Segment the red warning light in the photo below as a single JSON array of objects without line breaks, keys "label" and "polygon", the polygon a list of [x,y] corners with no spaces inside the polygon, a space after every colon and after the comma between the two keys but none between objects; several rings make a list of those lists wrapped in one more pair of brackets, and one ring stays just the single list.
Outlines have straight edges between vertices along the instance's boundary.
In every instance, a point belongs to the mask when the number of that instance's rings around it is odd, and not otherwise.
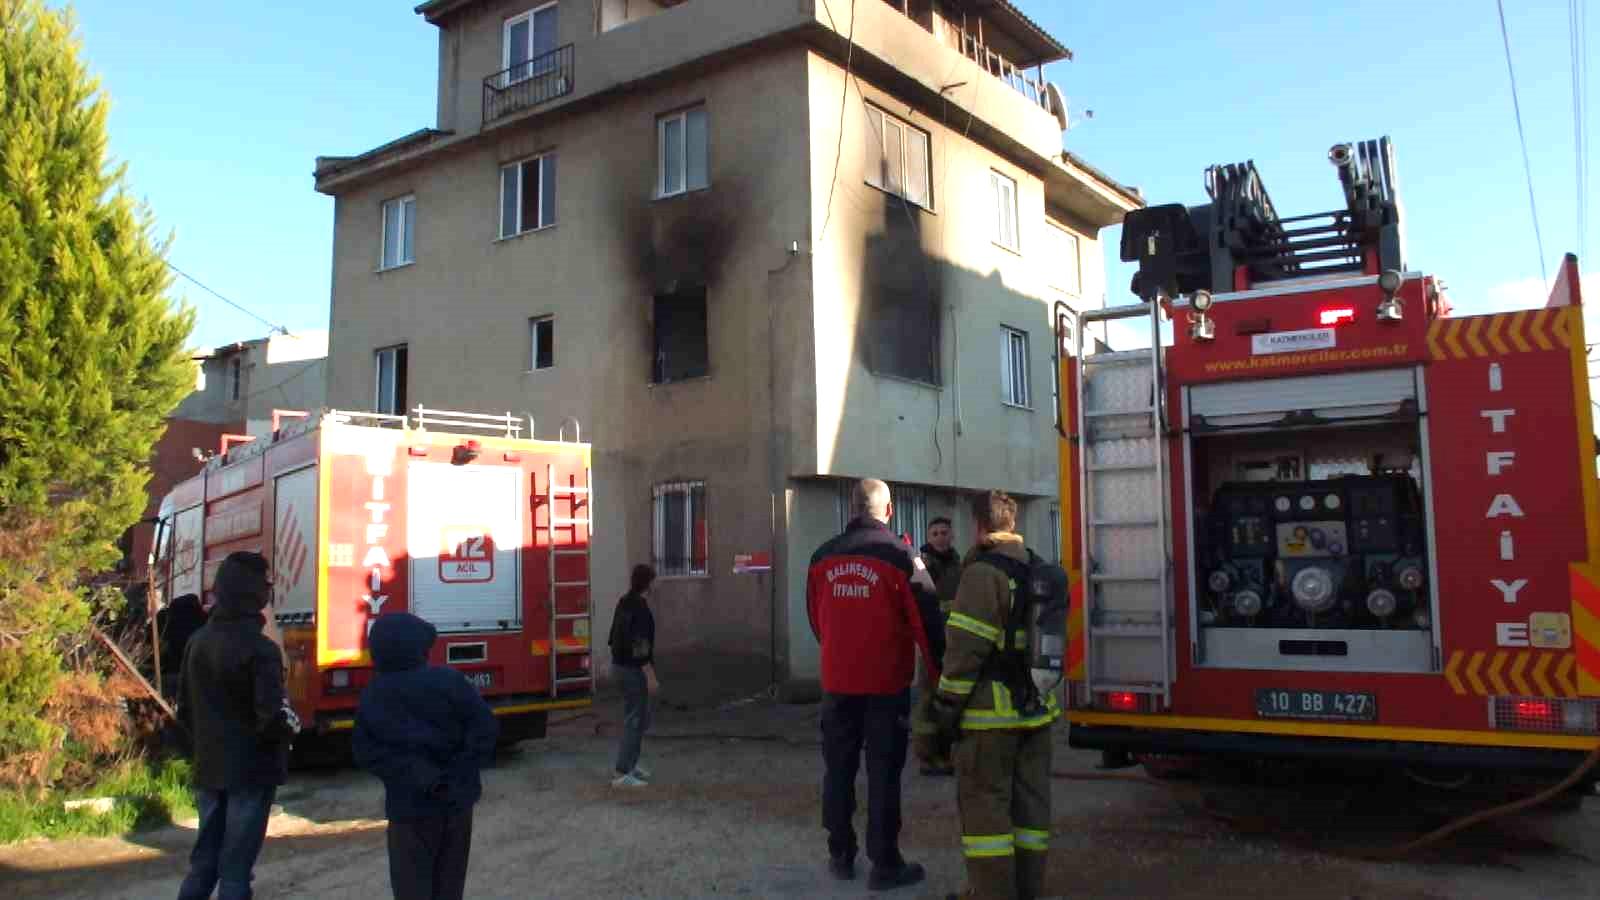
[{"label": "red warning light", "polygon": [[1138,698],[1136,694],[1131,692],[1113,692],[1108,695],[1108,701],[1110,708],[1117,711],[1129,712],[1138,711]]},{"label": "red warning light", "polygon": [[1546,701],[1528,700],[1520,700],[1515,703],[1516,716],[1520,719],[1542,722],[1546,720],[1559,721],[1559,711],[1555,703]]},{"label": "red warning light", "polygon": [[1356,317],[1356,311],[1354,307],[1334,307],[1319,310],[1319,324],[1323,326],[1333,326],[1354,321]]}]

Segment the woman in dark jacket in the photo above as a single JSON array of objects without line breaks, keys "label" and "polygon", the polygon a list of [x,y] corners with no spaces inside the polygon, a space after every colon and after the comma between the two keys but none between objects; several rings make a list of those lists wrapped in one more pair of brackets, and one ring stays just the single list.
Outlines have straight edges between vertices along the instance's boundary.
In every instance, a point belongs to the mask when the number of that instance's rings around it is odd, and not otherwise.
[{"label": "woman in dark jacket", "polygon": [[613,665],[624,694],[624,728],[615,765],[616,776],[612,783],[618,787],[642,787],[647,785],[650,773],[638,765],[643,735],[650,725],[650,699],[660,690],[653,663],[653,650],[655,642],[655,621],[646,601],[656,574],[649,565],[636,565],[631,574],[629,593],[619,600],[609,636]]}]

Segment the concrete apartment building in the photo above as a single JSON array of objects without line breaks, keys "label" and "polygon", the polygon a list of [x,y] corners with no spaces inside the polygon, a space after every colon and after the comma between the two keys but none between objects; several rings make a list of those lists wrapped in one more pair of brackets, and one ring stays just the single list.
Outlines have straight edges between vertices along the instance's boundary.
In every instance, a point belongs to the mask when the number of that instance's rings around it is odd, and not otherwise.
[{"label": "concrete apartment building", "polygon": [[[757,690],[771,677],[792,697],[815,691],[818,659],[802,592],[810,554],[845,521],[847,489],[858,477],[879,476],[894,484],[897,530],[922,541],[929,518],[950,514],[962,542],[972,538],[961,492],[999,486],[1025,499],[1025,534],[1044,553],[1057,543],[1052,304],[1099,306],[1106,291],[1098,233],[1141,203],[1139,196],[1062,150],[1063,115],[1037,72],[1068,51],[1006,0],[430,0],[415,10],[439,29],[437,124],[355,157],[319,157],[315,188],[336,198],[328,403],[394,413],[415,405],[532,416],[547,440],[571,417],[596,449],[595,635],[605,634],[631,564],[652,559],[663,576],[654,593],[663,667]],[[771,572],[733,572],[739,554],[769,554]]]}]

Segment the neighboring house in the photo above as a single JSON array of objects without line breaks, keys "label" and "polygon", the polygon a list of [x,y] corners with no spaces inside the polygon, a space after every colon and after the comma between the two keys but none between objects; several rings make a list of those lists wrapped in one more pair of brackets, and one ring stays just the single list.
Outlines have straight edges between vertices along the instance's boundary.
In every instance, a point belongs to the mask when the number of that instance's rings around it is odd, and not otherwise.
[{"label": "neighboring house", "polygon": [[[196,388],[169,417],[167,429],[152,453],[147,520],[157,513],[161,499],[173,486],[199,472],[204,458],[219,451],[223,435],[230,434],[270,440],[274,410],[313,412],[325,405],[328,335],[326,330],[274,336],[226,345],[193,357],[196,368]],[[155,527],[148,520],[136,526],[124,540],[127,555],[124,569],[135,583],[145,578]]]},{"label": "neighboring house", "polygon": [[[604,634],[631,563],[654,561],[662,658],[754,690],[771,674],[795,695],[815,689],[818,660],[802,593],[810,553],[841,527],[853,480],[872,475],[894,483],[898,528],[920,543],[931,516],[953,515],[962,541],[972,538],[961,491],[1001,487],[1025,500],[1024,531],[1042,552],[1057,546],[1052,304],[1098,305],[1106,290],[1098,232],[1141,204],[1139,196],[1061,149],[1065,114],[1037,72],[1069,51],[1004,0],[783,0],[430,0],[416,10],[439,28],[438,123],[359,156],[318,158],[315,188],[336,198],[328,397],[333,405],[399,412],[414,405],[532,415],[542,439],[572,416],[595,447],[595,634]],[[770,553],[772,574],[733,574],[736,554]]]}]

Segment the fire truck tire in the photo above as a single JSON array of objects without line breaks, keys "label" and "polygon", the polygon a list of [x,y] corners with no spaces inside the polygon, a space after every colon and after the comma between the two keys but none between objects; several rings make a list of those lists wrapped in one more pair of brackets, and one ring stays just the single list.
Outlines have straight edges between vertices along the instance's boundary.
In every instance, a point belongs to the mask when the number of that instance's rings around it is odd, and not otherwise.
[{"label": "fire truck tire", "polygon": [[497,743],[500,748],[508,747],[525,740],[539,740],[546,737],[548,716],[546,712],[541,711],[501,717],[499,721],[500,730]]},{"label": "fire truck tire", "polygon": [[349,733],[337,733],[319,734],[312,732],[303,732],[294,739],[290,756],[290,768],[299,770],[348,767],[353,763]]}]

